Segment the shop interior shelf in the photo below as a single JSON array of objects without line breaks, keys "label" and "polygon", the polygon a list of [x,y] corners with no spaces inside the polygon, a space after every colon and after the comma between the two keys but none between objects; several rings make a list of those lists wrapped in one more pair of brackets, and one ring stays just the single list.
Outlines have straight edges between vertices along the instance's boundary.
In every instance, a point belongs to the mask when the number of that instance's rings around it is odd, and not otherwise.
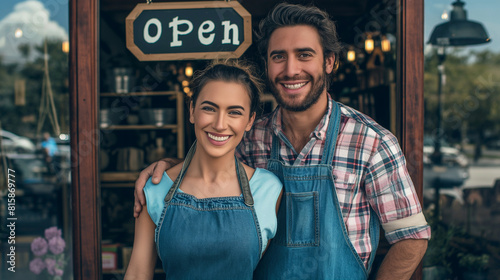
[{"label": "shop interior shelf", "polygon": [[146,92],[139,92],[119,93],[100,93],[100,96],[103,97],[111,97],[130,96],[156,96],[171,95],[175,95],[179,92],[175,91],[148,91]]},{"label": "shop interior shelf", "polygon": [[135,186],[134,182],[118,182],[120,183],[115,182],[109,183],[101,182],[101,187],[104,188],[121,188],[125,187],[127,188],[131,188],[135,187]]},{"label": "shop interior shelf", "polygon": [[149,130],[164,129],[169,129],[176,130],[179,126],[174,124],[170,124],[168,125],[157,126],[155,125],[113,125],[106,127],[101,127],[102,130],[134,130],[145,129]]},{"label": "shop interior shelf", "polygon": [[116,182],[135,182],[139,175],[139,172],[135,171],[125,171],[123,172],[101,172],[100,176],[101,178],[101,182],[104,183],[111,182],[116,185]]}]

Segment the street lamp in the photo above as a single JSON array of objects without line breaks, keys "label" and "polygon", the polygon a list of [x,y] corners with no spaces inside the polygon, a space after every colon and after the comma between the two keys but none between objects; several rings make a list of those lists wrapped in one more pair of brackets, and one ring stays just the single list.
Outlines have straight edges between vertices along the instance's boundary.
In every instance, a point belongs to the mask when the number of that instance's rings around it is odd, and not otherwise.
[{"label": "street lamp", "polygon": [[[467,13],[464,9],[465,3],[460,0],[456,0],[453,5],[449,21],[436,25],[432,32],[428,43],[438,48],[438,98],[437,121],[437,134],[434,138],[434,151],[431,157],[433,164],[442,167],[443,163],[441,149],[441,135],[443,134],[442,121],[442,91],[444,71],[445,48],[455,46],[464,46],[482,44],[490,42],[491,40],[482,24],[467,19]],[[436,217],[439,217],[439,198],[440,176],[437,176],[434,183],[435,191]],[[440,168],[441,172],[446,168]]]},{"label": "street lamp", "polygon": [[491,40],[482,24],[474,21],[467,20],[467,12],[463,9],[465,3],[460,0],[455,1],[457,2],[452,3],[453,7],[449,21],[435,26],[428,43],[437,46],[463,46],[487,43]]}]

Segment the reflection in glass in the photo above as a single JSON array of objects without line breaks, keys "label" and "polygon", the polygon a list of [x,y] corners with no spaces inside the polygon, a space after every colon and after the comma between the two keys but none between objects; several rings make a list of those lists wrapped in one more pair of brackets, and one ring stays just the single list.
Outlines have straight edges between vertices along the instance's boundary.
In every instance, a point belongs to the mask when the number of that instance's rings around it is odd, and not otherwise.
[{"label": "reflection in glass", "polygon": [[[500,262],[495,256],[500,249],[500,211],[500,153],[496,144],[500,140],[499,87],[500,73],[500,55],[498,43],[495,47],[495,40],[490,40],[484,29],[494,33],[497,18],[495,13],[489,14],[489,10],[498,10],[500,6],[496,1],[487,6],[471,1],[464,2],[457,0],[452,2],[452,9],[448,18],[448,11],[442,12],[442,7],[434,6],[432,1],[426,1],[425,22],[433,22],[426,26],[425,42],[433,45],[426,48],[424,68],[425,127],[424,150],[424,211],[431,224],[433,233],[424,261],[424,277],[444,279],[497,279]],[[481,23],[466,21],[468,14],[471,19],[480,19]],[[471,27],[484,27],[483,29],[471,32]],[[487,43],[484,47],[469,45]]]},{"label": "reflection in glass", "polygon": [[70,203],[71,191],[69,131],[68,48],[62,49],[63,43],[68,41],[68,5],[57,2],[57,7],[47,7],[40,1],[16,1],[0,8],[0,40],[0,219],[5,226],[0,227],[0,250],[0,279],[47,279],[59,276],[63,279],[72,279],[72,244]]}]

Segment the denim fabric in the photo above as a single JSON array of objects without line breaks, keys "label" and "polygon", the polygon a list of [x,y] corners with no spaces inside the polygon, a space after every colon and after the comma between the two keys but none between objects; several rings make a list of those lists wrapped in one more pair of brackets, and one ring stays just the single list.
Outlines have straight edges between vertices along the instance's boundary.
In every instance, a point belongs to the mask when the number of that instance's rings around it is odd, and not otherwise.
[{"label": "denim fabric", "polygon": [[[284,193],[278,213],[278,227],[276,235],[255,271],[254,279],[364,279],[368,278],[368,272],[349,239],[340,208],[334,183],[332,162],[340,123],[340,109],[336,102],[330,119],[324,153],[320,164],[307,166],[287,166],[279,160],[278,149],[278,139],[274,134],[271,158],[268,164],[268,169],[279,177],[284,186]],[[370,259],[370,268],[373,261],[379,238],[379,225],[376,215],[372,215],[373,219],[370,223],[373,250]]]},{"label": "denim fabric", "polygon": [[236,163],[238,176],[243,195],[239,197],[223,197],[199,199],[191,195],[177,191],[194,152],[194,146],[186,158],[183,168],[165,198],[165,205],[158,224],[157,237],[157,248],[167,279],[252,279],[252,275],[261,255],[261,236],[259,226],[253,205],[253,201],[245,171],[237,160]]}]

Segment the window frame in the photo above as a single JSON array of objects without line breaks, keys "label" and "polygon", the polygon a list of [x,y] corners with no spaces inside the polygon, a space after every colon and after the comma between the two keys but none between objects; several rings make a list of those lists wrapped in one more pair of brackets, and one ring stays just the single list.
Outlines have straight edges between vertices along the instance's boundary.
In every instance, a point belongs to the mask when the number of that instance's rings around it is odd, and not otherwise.
[{"label": "window frame", "polygon": [[[84,1],[70,0],[70,82],[70,111],[72,162],[73,255],[74,279],[102,279],[101,252],[100,195],[98,159],[99,128],[98,123],[98,92],[99,76],[98,51],[99,1],[95,0]],[[422,203],[423,159],[423,69],[423,0],[400,0],[400,14],[398,22],[397,79],[397,136],[408,162],[408,169],[415,185],[418,196]],[[422,279],[421,266],[411,279]]]}]

